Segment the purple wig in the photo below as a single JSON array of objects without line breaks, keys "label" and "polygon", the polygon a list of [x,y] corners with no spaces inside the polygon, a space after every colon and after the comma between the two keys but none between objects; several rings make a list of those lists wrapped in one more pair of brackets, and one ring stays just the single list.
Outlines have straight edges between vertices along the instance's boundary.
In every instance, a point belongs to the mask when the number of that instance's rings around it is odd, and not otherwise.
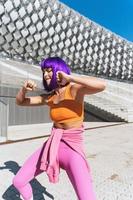
[{"label": "purple wig", "polygon": [[66,73],[66,74],[70,74],[71,72],[70,68],[67,65],[61,58],[57,57],[49,57],[47,58],[42,60],[40,64],[42,70],[46,68],[52,68],[53,74],[49,87],[47,84],[44,78],[43,79],[43,84],[44,88],[48,91],[51,91],[57,88],[58,86],[56,79],[56,74],[58,71],[62,71]]}]

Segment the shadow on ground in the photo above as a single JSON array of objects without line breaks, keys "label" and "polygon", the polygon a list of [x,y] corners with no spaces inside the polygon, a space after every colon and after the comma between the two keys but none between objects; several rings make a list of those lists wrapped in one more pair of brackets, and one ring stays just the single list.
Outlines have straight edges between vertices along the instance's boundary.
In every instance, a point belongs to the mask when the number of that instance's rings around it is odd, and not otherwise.
[{"label": "shadow on ground", "polygon": [[[30,183],[32,187],[33,191],[33,199],[36,200],[45,200],[45,197],[49,197],[49,199],[54,199],[53,195],[48,192],[46,188],[41,185],[37,180],[38,179],[33,179]],[[13,185],[10,185],[2,195],[2,198],[6,200],[20,200],[20,194],[17,190]],[[3,167],[0,167],[0,170],[6,170],[4,169],[8,170],[7,169],[15,175],[18,171],[20,168],[20,167],[17,162],[12,161],[8,161],[6,162],[5,162]]]}]

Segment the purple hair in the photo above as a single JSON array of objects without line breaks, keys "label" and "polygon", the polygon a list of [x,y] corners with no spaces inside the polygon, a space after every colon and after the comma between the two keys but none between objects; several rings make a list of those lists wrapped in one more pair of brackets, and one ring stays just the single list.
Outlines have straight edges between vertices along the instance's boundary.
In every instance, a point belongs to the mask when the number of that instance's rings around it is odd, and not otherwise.
[{"label": "purple hair", "polygon": [[62,71],[66,73],[66,74],[70,74],[71,72],[70,68],[68,66],[61,58],[57,57],[49,57],[47,58],[42,60],[40,64],[42,70],[46,68],[52,68],[53,74],[49,87],[47,84],[43,76],[43,85],[44,87],[47,91],[51,91],[57,88],[58,86],[56,79],[56,74],[58,71]]}]

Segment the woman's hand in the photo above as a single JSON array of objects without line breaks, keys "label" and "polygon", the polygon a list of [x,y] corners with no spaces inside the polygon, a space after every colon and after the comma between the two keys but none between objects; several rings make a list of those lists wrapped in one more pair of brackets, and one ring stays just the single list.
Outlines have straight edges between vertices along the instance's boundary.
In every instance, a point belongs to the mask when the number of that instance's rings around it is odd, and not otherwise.
[{"label": "woman's hand", "polygon": [[28,80],[24,82],[23,88],[26,92],[29,91],[34,91],[37,86],[35,82],[31,80]]},{"label": "woman's hand", "polygon": [[61,71],[58,71],[56,74],[56,79],[58,84],[61,85],[65,85],[65,84],[70,82],[70,75],[67,74]]}]

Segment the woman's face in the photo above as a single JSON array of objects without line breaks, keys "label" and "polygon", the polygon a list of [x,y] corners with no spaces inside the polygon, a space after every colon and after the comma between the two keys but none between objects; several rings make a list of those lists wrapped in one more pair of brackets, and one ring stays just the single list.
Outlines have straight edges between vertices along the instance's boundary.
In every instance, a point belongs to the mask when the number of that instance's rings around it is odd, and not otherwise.
[{"label": "woman's face", "polygon": [[53,72],[51,67],[47,68],[46,68],[42,70],[43,72],[43,77],[45,80],[48,86],[49,86],[52,78]]}]

